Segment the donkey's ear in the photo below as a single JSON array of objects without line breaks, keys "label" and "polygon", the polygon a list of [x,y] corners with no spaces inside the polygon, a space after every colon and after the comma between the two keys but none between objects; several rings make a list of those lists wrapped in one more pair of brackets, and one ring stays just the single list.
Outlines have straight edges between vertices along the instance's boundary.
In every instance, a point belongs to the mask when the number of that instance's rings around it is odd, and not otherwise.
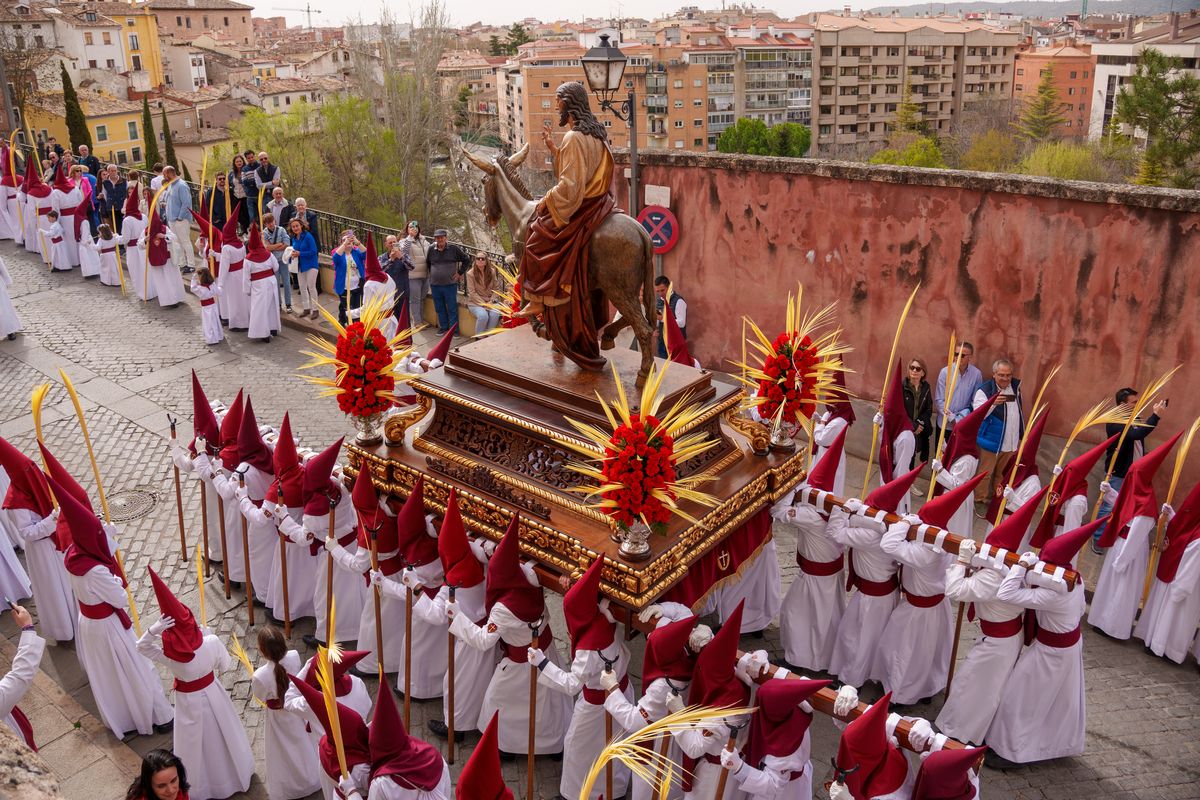
[{"label": "donkey's ear", "polygon": [[489,161],[480,158],[463,147],[462,149],[465,156],[471,163],[489,175],[494,175],[496,171],[496,166]]},{"label": "donkey's ear", "polygon": [[527,143],[509,159],[509,163],[515,167],[519,167],[524,161],[529,153],[530,143]]}]

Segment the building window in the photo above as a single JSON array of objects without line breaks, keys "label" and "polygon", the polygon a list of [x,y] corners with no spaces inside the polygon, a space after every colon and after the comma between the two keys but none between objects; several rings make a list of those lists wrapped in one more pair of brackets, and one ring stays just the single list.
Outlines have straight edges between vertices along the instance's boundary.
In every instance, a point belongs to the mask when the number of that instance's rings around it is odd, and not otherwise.
[{"label": "building window", "polygon": [[41,48],[45,46],[43,37],[39,35],[34,37],[36,47]]},{"label": "building window", "polygon": [[831,131],[831,125],[819,125],[819,134],[829,134]]},{"label": "building window", "polygon": [[692,145],[695,147],[702,147],[704,143],[704,139],[698,139],[698,138],[693,140],[694,144]]},{"label": "building window", "polygon": [[550,86],[549,82],[543,81],[541,85],[542,89],[546,89],[550,88]]},{"label": "building window", "polygon": [[131,149],[132,158],[134,162],[142,162],[142,155],[141,148],[136,146]]},{"label": "building window", "polygon": [[177,15],[176,20],[177,27],[182,27],[183,23],[182,17]]},{"label": "building window", "polygon": [[1068,94],[1070,95],[1074,95],[1075,93],[1075,88],[1071,86],[1068,90]]},{"label": "building window", "polygon": [[223,22],[224,26],[228,27],[230,23],[229,22],[229,18],[227,17],[223,17]]},{"label": "building window", "polygon": [[140,138],[138,132],[138,121],[129,121],[127,124],[128,139],[133,140]]},{"label": "building window", "polygon": [[678,89],[683,88],[683,81],[680,79],[678,79],[673,81],[673,88]]},{"label": "building window", "polygon": [[1072,127],[1072,121],[1068,120],[1065,122],[1065,126],[1068,127]]},{"label": "building window", "polygon": [[683,108],[683,101],[680,99],[674,101],[674,107],[677,108]]},{"label": "building window", "polygon": [[108,138],[106,125],[97,125],[95,129],[97,142],[103,142],[108,141]]},{"label": "building window", "polygon": [[280,97],[276,96],[272,98],[274,107],[279,107],[280,103],[279,98]]},{"label": "building window", "polygon": [[1023,91],[1023,85],[1021,84],[1016,84],[1014,87],[1015,91],[1019,92]]},{"label": "building window", "polygon": [[542,107],[547,109],[551,107],[551,104],[550,100],[543,100],[542,103]]},{"label": "building window", "polygon": [[208,19],[207,15],[203,15],[203,25],[204,29],[209,27]]},{"label": "building window", "polygon": [[703,98],[694,98],[693,103],[693,107],[703,107]]},{"label": "building window", "polygon": [[702,119],[694,119],[694,127],[703,127],[704,123]]},{"label": "building window", "polygon": [[85,13],[85,20],[89,22],[93,22],[97,21],[97,16],[95,12],[89,12],[91,11]]},{"label": "building window", "polygon": [[184,120],[185,128],[191,128],[191,121],[190,117],[185,117]]},{"label": "building window", "polygon": [[634,87],[634,81],[630,79],[626,79],[625,84],[625,88],[629,89],[633,89]]},{"label": "building window", "polygon": [[93,69],[97,68],[97,61],[95,60],[89,60],[89,68]]},{"label": "building window", "polygon": [[1072,71],[1071,73],[1070,71],[1070,79],[1076,79],[1077,75],[1076,71]]},{"label": "building window", "polygon": [[85,45],[90,46],[94,44],[93,38],[93,34],[87,31],[84,35],[85,39]]},{"label": "building window", "polygon": [[1088,76],[1088,71],[1083,71],[1083,79],[1087,79],[1089,75]]},{"label": "building window", "polygon": [[138,35],[135,33],[128,34],[129,49],[132,51],[136,51],[140,49]]},{"label": "building window", "polygon": [[109,69],[115,69],[115,59],[106,59],[106,67]]},{"label": "building window", "polygon": [[675,148],[678,149],[683,149],[684,145],[684,141],[682,140],[675,140]]},{"label": "building window", "polygon": [[1015,73],[1019,76],[1023,76],[1024,74],[1024,70],[1022,69],[1017,69]]},{"label": "building window", "polygon": [[128,159],[126,151],[122,150],[118,150],[116,154],[116,159],[117,163],[122,165],[127,163]]},{"label": "building window", "polygon": [[885,69],[887,70],[886,75],[889,77],[899,77],[899,66],[889,66]]},{"label": "building window", "polygon": [[102,38],[104,45],[111,45],[111,34],[108,32],[102,32]]},{"label": "building window", "polygon": [[702,86],[702,80],[704,79],[697,78],[693,80],[693,86],[697,88],[698,88]]},{"label": "building window", "polygon": [[611,128],[611,120],[605,118],[604,123],[604,127],[609,128]]},{"label": "building window", "polygon": [[127,27],[136,27],[136,23],[134,19],[130,18],[126,18],[125,22],[126,22]]},{"label": "building window", "polygon": [[680,129],[684,127],[683,120],[675,120],[674,123],[674,127],[678,129]]}]

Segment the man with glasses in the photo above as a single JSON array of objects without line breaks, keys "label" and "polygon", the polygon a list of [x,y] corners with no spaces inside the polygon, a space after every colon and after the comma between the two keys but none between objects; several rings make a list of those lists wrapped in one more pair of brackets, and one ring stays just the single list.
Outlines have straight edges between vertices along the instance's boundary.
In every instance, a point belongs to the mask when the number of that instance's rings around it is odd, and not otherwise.
[{"label": "man with glasses", "polygon": [[943,367],[939,372],[934,397],[934,405],[937,426],[948,430],[953,427],[954,423],[963,418],[972,410],[971,405],[975,393],[983,383],[982,372],[970,363],[973,355],[974,349],[972,344],[964,341],[956,347],[955,353],[958,363],[959,374],[952,395],[947,402],[946,396],[948,381],[947,369]]},{"label": "man with glasses", "polygon": [[1003,480],[1003,475],[1023,436],[1025,424],[1020,388],[1021,380],[1013,378],[1013,366],[1010,361],[1001,359],[993,363],[993,377],[975,391],[972,401],[972,411],[990,403],[992,409],[982,423],[978,432],[979,462],[976,474],[988,473],[988,478],[978,484],[975,491],[976,515],[985,517],[989,500],[997,484]]},{"label": "man with glasses", "polygon": [[[271,164],[267,152],[259,152],[258,157],[259,165],[254,172],[256,190],[261,196],[261,206],[258,214],[266,213],[268,202],[272,199],[274,188],[281,186],[281,170],[277,165]],[[259,206],[259,197],[255,196],[254,205]]]}]

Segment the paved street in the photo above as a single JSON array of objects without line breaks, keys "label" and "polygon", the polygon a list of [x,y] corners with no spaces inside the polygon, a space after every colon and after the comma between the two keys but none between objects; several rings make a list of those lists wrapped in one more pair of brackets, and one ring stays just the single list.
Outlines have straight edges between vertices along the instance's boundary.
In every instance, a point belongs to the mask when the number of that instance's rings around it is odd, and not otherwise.
[{"label": "paved street", "polygon": [[[15,282],[9,289],[25,326],[15,341],[0,341],[0,433],[25,453],[37,452],[29,398],[35,385],[51,381],[43,417],[45,442],[90,492],[96,484],[70,401],[59,382],[57,367],[65,369],[79,391],[109,504],[138,513],[141,503],[152,504],[146,513],[121,524],[125,563],[144,626],[158,617],[146,567],[151,565],[193,609],[199,609],[193,564],[181,557],[174,488],[167,446],[168,414],[180,417],[180,438],[191,436],[190,371],[195,369],[210,399],[229,401],[242,386],[253,400],[259,423],[277,426],[287,410],[301,445],[321,449],[352,430],[331,399],[322,400],[295,372],[305,361],[305,332],[288,328],[270,343],[250,342],[237,332],[217,347],[204,345],[196,300],[174,310],[121,297],[120,289],[81,279],[78,272],[51,275],[38,259],[9,242],[0,242],[0,252]],[[1200,797],[1200,675],[1192,657],[1182,666],[1143,654],[1140,641],[1117,643],[1084,629],[1084,656],[1089,694],[1087,751],[1083,755],[1001,773],[984,770],[984,795],[990,798],[1086,798],[1090,800]],[[91,800],[123,797],[126,777],[111,770],[90,772],[105,754],[89,739],[73,743],[69,732],[56,739],[52,762],[68,797]],[[264,716],[250,695],[249,675],[239,667],[220,676],[242,715],[258,760],[259,774],[246,797],[263,798]],[[227,643],[236,633],[257,666],[258,660],[239,593],[229,602],[218,588],[214,580],[206,588],[209,623]],[[95,703],[71,645],[51,645],[41,667],[88,712],[95,714]],[[829,758],[836,752],[837,731],[828,719],[818,719],[813,728],[813,756],[818,785],[830,778]],[[199,534],[199,492],[185,479],[183,494],[189,548]],[[792,529],[775,527],[785,587],[796,570]],[[547,800],[558,793],[558,764],[539,758],[536,795]],[[412,705],[414,733],[423,734],[425,719],[442,716],[440,700]],[[743,649],[766,647],[774,660],[782,655],[777,626],[770,627],[762,641],[743,637]],[[127,743],[138,753],[171,745],[170,734],[134,738]],[[504,765],[505,776],[518,798],[525,797],[524,763]],[[566,652],[566,628],[557,599],[551,599],[560,652]],[[851,458],[847,482],[857,493],[866,464]],[[300,634],[313,632],[311,619],[293,626],[294,646],[307,658]],[[963,658],[978,633],[977,624],[965,623],[959,657]],[[908,712],[934,719],[942,703],[940,696],[932,706],[916,706]],[[479,734],[471,733],[451,773],[456,775]],[[0,633],[15,642],[15,626],[5,614]],[[862,696],[869,701],[881,695],[878,686],[869,683]],[[1088,555],[1082,569],[1095,580],[1096,560]],[[643,638],[632,642],[639,674]],[[70,780],[86,773],[95,780]]]}]

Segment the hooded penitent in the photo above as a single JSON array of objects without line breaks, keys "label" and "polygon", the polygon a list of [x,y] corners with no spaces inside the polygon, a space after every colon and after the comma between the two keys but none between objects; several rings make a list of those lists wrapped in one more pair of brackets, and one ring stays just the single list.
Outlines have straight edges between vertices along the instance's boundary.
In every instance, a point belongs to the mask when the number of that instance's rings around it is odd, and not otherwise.
[{"label": "hooded penitent", "polygon": [[923,470],[925,466],[925,461],[909,472],[882,485],[873,490],[866,498],[864,502],[868,506],[894,514],[900,502],[909,491],[916,478]]},{"label": "hooded penitent", "polygon": [[486,580],[485,605],[489,614],[495,603],[501,603],[519,619],[527,623],[534,623],[542,617],[544,610],[544,600],[541,588],[531,585],[520,565],[518,535],[519,517],[515,514],[489,562]]},{"label": "hooded penitent", "polygon": [[1072,497],[1086,495],[1088,487],[1087,476],[1109,447],[1120,437],[1116,434],[1068,463],[1061,474],[1054,477],[1051,484],[1050,502],[1031,539],[1031,546],[1037,548],[1043,547],[1053,536],[1055,527],[1064,524],[1062,506]]},{"label": "hooded penitent", "polygon": [[1185,499],[1168,525],[1166,535],[1168,544],[1159,560],[1156,573],[1159,580],[1168,583],[1173,581],[1184,552],[1188,545],[1200,535],[1200,483],[1198,483]]},{"label": "hooded penitent", "polygon": [[[360,764],[371,764],[371,759],[368,729],[362,717],[356,712],[337,702],[336,706],[347,771]],[[289,674],[290,679],[304,698],[326,732],[320,743],[319,752],[320,763],[326,774],[336,780],[340,779],[340,768],[335,746],[329,734],[331,727],[328,713],[322,692]]]},{"label": "hooded penitent", "polygon": [[192,455],[198,455],[195,446],[195,437],[203,437],[206,441],[207,451],[206,455],[214,455],[219,449],[220,443],[220,429],[211,405],[206,396],[193,369],[192,374],[193,416],[194,437],[188,448]]},{"label": "hooded penitent", "polygon": [[441,362],[445,363],[453,338],[457,330],[457,322],[454,322],[446,333],[438,343],[429,353],[427,356],[428,361],[440,360]]},{"label": "hooded penitent", "polygon": [[[47,472],[47,476],[71,493],[81,505],[94,513],[94,508],[87,492],[61,464],[43,443],[39,442],[39,447]],[[70,530],[64,517],[60,514],[53,536],[57,550],[65,553],[72,541]]]},{"label": "hooded penitent", "polygon": [[368,231],[368,237],[366,254],[364,259],[365,277],[365,282],[378,282],[385,283],[388,279],[387,275],[380,266],[373,240],[373,235]]},{"label": "hooded penitent", "polygon": [[238,454],[238,443],[237,439],[240,428],[243,411],[243,391],[239,390],[238,394],[221,421],[220,430],[220,448],[221,466],[227,471],[232,472],[239,465]]},{"label": "hooded penitent", "polygon": [[846,420],[848,424],[854,424],[856,417],[850,402],[845,382],[845,372],[841,369],[832,369],[833,386],[828,395],[827,407],[831,414],[830,421],[840,418]]},{"label": "hooded penitent", "polygon": [[499,711],[493,714],[482,736],[461,772],[455,787],[455,800],[514,800],[514,795],[505,783],[501,770],[497,733]]},{"label": "hooded penitent", "polygon": [[147,256],[151,266],[160,267],[165,266],[170,259],[169,245],[165,238],[159,238],[160,234],[165,237],[166,228],[156,207],[152,212],[147,234]]},{"label": "hooded penitent", "polygon": [[976,475],[961,485],[926,502],[918,511],[918,515],[925,524],[945,529],[950,520],[963,504],[969,500],[978,484],[987,477],[988,473],[984,472]]},{"label": "hooded penitent", "polygon": [[123,217],[129,217],[140,220],[142,219],[142,215],[140,211],[139,200],[135,192],[129,192],[123,212]]},{"label": "hooded penitent", "polygon": [[879,458],[881,475],[884,482],[893,480],[894,443],[896,438],[905,431],[915,431],[905,408],[902,387],[903,375],[900,362],[897,361],[893,377],[889,384],[883,410],[884,422],[881,433]]},{"label": "hooded penitent", "polygon": [[746,748],[746,763],[758,767],[766,756],[786,757],[799,750],[813,718],[812,713],[805,711],[798,706],[821,689],[831,684],[830,680],[769,680],[759,688],[755,698],[755,710],[749,726]]},{"label": "hooded penitent", "polygon": [[841,458],[843,453],[846,434],[848,430],[848,426],[842,429],[828,449],[821,457],[819,462],[814,466],[808,475],[805,482],[807,486],[818,491],[831,492],[833,488]]},{"label": "hooded penitent", "polygon": [[267,499],[279,505],[284,505],[290,509],[301,507],[303,502],[303,483],[304,471],[300,463],[291,430],[289,413],[285,413],[272,456],[273,471],[276,479],[268,491]]},{"label": "hooded penitent", "polygon": [[437,786],[441,779],[445,764],[437,748],[422,740],[409,735],[398,712],[390,687],[384,683],[379,692],[369,731],[369,746],[371,757],[370,782],[382,777],[388,777],[402,788],[420,792],[430,792]]},{"label": "hooded penitent", "polygon": [[597,558],[579,580],[564,594],[563,607],[574,653],[580,650],[602,650],[612,645],[615,637],[616,624],[608,619],[599,609],[601,570],[603,566],[603,558]]},{"label": "hooded penitent", "polygon": [[344,436],[325,450],[309,459],[304,468],[303,492],[304,514],[312,516],[321,516],[329,514],[331,506],[336,506],[341,498],[340,491],[331,478],[333,469],[340,454]]},{"label": "hooded penitent", "polygon": [[484,573],[481,565],[471,551],[457,501],[456,489],[452,488],[447,503],[447,510],[441,526],[437,543],[438,552],[442,563],[446,584],[450,586],[468,588],[474,587],[484,581]]},{"label": "hooded penitent", "polygon": [[397,517],[396,523],[400,551],[407,564],[414,567],[427,565],[439,561],[439,556],[436,538],[429,536],[424,503],[423,476],[419,476],[414,486]]},{"label": "hooded penitent", "polygon": [[51,188],[44,184],[38,172],[36,164],[36,158],[26,158],[26,172],[22,186],[23,194],[40,199],[44,199],[50,196],[51,192]]},{"label": "hooded penitent", "polygon": [[1155,475],[1165,459],[1182,435],[1182,431],[1149,453],[1133,462],[1126,474],[1111,513],[1111,524],[1106,527],[1099,543],[1101,548],[1111,547],[1119,536],[1122,540],[1127,536],[1129,524],[1138,516],[1158,517],[1160,509],[1153,483]]},{"label": "hooded penitent", "polygon": [[147,567],[160,611],[161,616],[173,618],[174,626],[162,632],[162,646],[165,656],[177,662],[189,662],[193,660],[196,651],[203,642],[204,637],[190,609],[178,600],[171,590],[151,568]]},{"label": "hooded penitent", "polygon": [[272,456],[263,439],[258,427],[250,398],[246,398],[238,435],[238,463],[246,463],[267,474],[273,474],[273,461]]},{"label": "hooded penitent", "polygon": [[[1014,456],[1002,474],[997,490],[990,499],[986,519],[995,520],[1003,494],[1000,487],[1007,486],[1019,487],[1025,480],[1032,476],[1040,477],[1037,465],[1037,455],[1048,415],[1048,411],[1037,419],[1027,433],[1019,464]],[[1007,510],[1011,512],[1011,506],[1006,506]]]},{"label": "hooded penitent", "polygon": [[245,260],[249,262],[259,264],[270,263],[275,257],[266,249],[262,240],[261,233],[257,223],[252,222],[249,229],[248,239],[246,244],[247,252]]},{"label": "hooded penitent", "polygon": [[946,469],[951,468],[955,461],[965,456],[979,458],[978,433],[981,425],[993,408],[988,402],[971,412],[962,420],[957,423],[948,435],[944,449],[944,456],[940,459]]},{"label": "hooded penitent", "polygon": [[[357,532],[358,547],[370,549],[370,532],[375,530],[377,538],[377,552],[381,555],[398,550],[399,546],[396,518],[388,516],[380,507],[378,495],[371,479],[369,465],[364,461],[356,478],[351,494],[351,501],[356,511],[359,524]],[[382,560],[379,567],[387,574],[394,574],[395,570],[389,569],[394,565]]]},{"label": "hooded penitent", "polygon": [[[73,230],[75,241],[81,241],[81,229],[82,223],[90,219],[93,208],[93,194],[85,191],[83,199],[77,208],[76,212],[73,217]],[[82,183],[88,183],[85,177]]]},{"label": "hooded penitent", "polygon": [[908,760],[900,750],[888,741],[886,726],[891,695],[890,691],[849,724],[841,734],[836,762],[839,770],[859,769],[846,776],[845,783],[855,800],[863,800],[893,793],[901,787],[907,775],[909,767]]},{"label": "hooded penitent", "polygon": [[657,678],[666,678],[674,682],[690,682],[694,671],[695,659],[688,647],[689,638],[699,617],[694,615],[655,629],[648,634],[643,662],[642,686],[647,687]]},{"label": "hooded penitent", "polygon": [[916,776],[911,800],[972,800],[978,795],[971,781],[969,772],[983,756],[988,747],[978,747],[953,750],[945,749],[933,752],[926,756],[920,767]]},{"label": "hooded penitent", "polygon": [[673,313],[665,313],[664,318],[664,328],[665,344],[670,360],[690,367],[694,366],[692,357],[688,349],[686,341],[678,325]]},{"label": "hooded penitent", "polygon": [[[128,584],[109,547],[108,538],[95,514],[76,500],[67,490],[52,479],[48,479],[51,489],[58,500],[60,509],[60,518],[65,517],[72,536],[72,545],[68,548],[64,561],[67,572],[80,578],[97,566],[102,567],[119,580],[124,588]],[[128,615],[123,609],[113,607],[114,611],[125,629],[129,629],[132,623]]]}]

